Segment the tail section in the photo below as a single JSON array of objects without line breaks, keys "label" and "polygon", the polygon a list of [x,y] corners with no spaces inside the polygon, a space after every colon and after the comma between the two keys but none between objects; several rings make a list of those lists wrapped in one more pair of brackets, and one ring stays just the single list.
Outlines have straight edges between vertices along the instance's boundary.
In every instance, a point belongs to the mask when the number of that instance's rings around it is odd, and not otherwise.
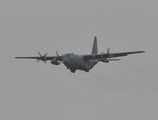
[{"label": "tail section", "polygon": [[97,37],[95,35],[93,44],[92,53],[90,54],[98,54],[97,39]]}]

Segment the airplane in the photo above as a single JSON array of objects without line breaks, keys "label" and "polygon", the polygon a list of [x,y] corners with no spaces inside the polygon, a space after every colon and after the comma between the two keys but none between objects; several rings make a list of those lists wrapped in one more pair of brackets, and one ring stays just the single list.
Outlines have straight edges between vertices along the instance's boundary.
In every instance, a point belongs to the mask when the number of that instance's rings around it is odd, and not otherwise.
[{"label": "airplane", "polygon": [[37,61],[41,60],[41,61],[45,62],[49,60],[51,64],[56,65],[60,65],[62,63],[73,73],[75,73],[76,70],[81,70],[87,72],[90,70],[99,62],[109,63],[111,61],[117,61],[122,59],[113,59],[111,58],[117,57],[121,57],[129,55],[130,54],[143,53],[146,51],[140,51],[128,52],[114,53],[110,53],[110,48],[108,48],[107,53],[104,53],[98,54],[97,38],[95,35],[92,49],[92,53],[89,55],[80,55],[72,53],[67,53],[63,55],[60,56],[56,50],[56,55],[58,56],[47,56],[47,53],[42,56],[38,51],[39,56],[37,57],[16,57],[14,58],[21,59],[37,59]]}]

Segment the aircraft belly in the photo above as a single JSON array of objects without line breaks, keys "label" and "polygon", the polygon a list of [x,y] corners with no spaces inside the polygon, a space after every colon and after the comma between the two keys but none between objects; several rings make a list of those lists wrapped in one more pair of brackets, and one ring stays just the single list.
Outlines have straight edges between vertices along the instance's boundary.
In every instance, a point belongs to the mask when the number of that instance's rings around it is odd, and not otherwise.
[{"label": "aircraft belly", "polygon": [[85,69],[85,65],[83,60],[79,59],[74,59],[76,58],[72,59],[74,58],[70,59],[64,61],[64,65],[68,67],[67,68],[77,69],[84,70]]},{"label": "aircraft belly", "polygon": [[89,70],[93,68],[98,62],[98,60],[90,60],[90,61],[86,63],[87,69],[89,69]]}]

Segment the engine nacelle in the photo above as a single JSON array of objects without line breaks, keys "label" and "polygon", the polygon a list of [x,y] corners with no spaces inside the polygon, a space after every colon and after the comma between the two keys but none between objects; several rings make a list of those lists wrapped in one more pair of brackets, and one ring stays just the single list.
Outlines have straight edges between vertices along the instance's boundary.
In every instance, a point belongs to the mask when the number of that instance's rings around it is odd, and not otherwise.
[{"label": "engine nacelle", "polygon": [[105,58],[106,59],[101,59],[101,62],[109,63],[109,60]]},{"label": "engine nacelle", "polygon": [[51,61],[51,64],[57,65],[61,64],[57,61]]}]

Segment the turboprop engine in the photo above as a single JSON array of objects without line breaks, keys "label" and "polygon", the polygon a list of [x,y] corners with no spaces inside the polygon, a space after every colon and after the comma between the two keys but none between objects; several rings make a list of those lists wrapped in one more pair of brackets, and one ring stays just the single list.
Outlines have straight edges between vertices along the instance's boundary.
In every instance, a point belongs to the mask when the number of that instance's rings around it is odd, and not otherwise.
[{"label": "turboprop engine", "polygon": [[[58,56],[51,61],[51,64],[54,64],[54,65],[60,65],[61,64],[61,57],[60,60],[59,59],[60,56],[59,56],[58,52],[56,51],[56,55]],[[59,61],[59,62],[58,62]]]},{"label": "turboprop engine", "polygon": [[102,62],[109,63],[109,60],[105,58],[102,58],[100,61]]},{"label": "turboprop engine", "polygon": [[51,64],[57,65],[61,64],[57,61],[58,60],[54,61],[52,59]]}]

